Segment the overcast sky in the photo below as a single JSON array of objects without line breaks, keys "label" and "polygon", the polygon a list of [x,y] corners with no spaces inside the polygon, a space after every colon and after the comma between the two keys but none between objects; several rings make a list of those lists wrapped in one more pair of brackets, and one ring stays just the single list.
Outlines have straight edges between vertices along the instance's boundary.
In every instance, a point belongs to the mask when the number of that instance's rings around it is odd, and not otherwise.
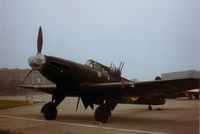
[{"label": "overcast sky", "polygon": [[55,56],[78,62],[83,64],[89,59],[93,59],[101,63],[109,66],[112,61],[118,67],[121,61],[125,61],[125,65],[122,74],[129,79],[136,78],[140,80],[152,80],[156,76],[162,73],[187,70],[200,70],[200,0],[0,0],[0,68],[6,67],[9,68],[29,68],[27,61],[28,58],[36,54],[36,48],[38,29],[41,24],[43,31],[43,54]]}]

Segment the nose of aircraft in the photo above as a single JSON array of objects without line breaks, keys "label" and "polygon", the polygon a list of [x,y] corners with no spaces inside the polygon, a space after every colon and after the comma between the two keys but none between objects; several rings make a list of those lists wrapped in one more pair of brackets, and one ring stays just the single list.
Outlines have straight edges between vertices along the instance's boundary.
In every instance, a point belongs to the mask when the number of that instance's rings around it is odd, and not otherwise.
[{"label": "nose of aircraft", "polygon": [[46,61],[45,56],[41,54],[37,54],[36,56],[33,56],[28,59],[28,62],[30,66],[32,69],[37,69],[35,70],[40,69],[41,66],[46,63]]}]

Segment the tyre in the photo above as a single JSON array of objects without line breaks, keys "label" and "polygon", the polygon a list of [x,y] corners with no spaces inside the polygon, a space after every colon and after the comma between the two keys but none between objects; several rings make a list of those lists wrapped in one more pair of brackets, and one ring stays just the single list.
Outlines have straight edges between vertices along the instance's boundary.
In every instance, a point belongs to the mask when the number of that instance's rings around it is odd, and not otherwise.
[{"label": "tyre", "polygon": [[46,103],[48,104],[44,105],[42,109],[44,111],[42,111],[46,120],[52,120],[56,118],[57,114],[57,110],[53,103],[49,102],[51,103]]},{"label": "tyre", "polygon": [[109,116],[111,116],[111,111],[107,109],[104,105],[99,106],[95,111],[94,118],[95,121],[103,122],[101,123],[106,123],[108,119]]},{"label": "tyre", "polygon": [[152,110],[152,106],[150,105],[148,105],[148,110],[151,111]]}]

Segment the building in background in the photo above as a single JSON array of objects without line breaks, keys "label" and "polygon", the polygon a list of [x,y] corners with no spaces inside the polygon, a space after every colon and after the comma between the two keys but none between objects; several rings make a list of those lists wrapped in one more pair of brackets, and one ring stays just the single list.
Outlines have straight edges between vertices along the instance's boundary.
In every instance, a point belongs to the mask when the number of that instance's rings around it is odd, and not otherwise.
[{"label": "building in background", "polygon": [[189,70],[185,71],[174,72],[166,73],[162,73],[161,75],[161,79],[164,80],[174,79],[185,78],[200,78],[200,71],[194,70]]}]

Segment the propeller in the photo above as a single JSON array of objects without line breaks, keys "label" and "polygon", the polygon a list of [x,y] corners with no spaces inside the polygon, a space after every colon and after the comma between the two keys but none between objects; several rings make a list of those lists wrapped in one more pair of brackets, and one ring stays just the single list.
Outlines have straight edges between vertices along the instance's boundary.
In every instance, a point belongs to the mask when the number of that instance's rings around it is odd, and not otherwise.
[{"label": "propeller", "polygon": [[[38,33],[37,46],[37,55],[41,54],[43,42],[42,28],[40,25]],[[38,69],[32,67],[32,68],[28,73],[22,82],[22,86],[23,85],[25,81],[32,72],[33,71]]]},{"label": "propeller", "polygon": [[26,76],[22,82],[21,86],[22,85],[23,85],[28,76],[32,73],[33,69],[31,69]]},{"label": "propeller", "polygon": [[43,41],[42,29],[40,25],[38,34],[37,47],[37,54],[41,54],[42,49]]}]

